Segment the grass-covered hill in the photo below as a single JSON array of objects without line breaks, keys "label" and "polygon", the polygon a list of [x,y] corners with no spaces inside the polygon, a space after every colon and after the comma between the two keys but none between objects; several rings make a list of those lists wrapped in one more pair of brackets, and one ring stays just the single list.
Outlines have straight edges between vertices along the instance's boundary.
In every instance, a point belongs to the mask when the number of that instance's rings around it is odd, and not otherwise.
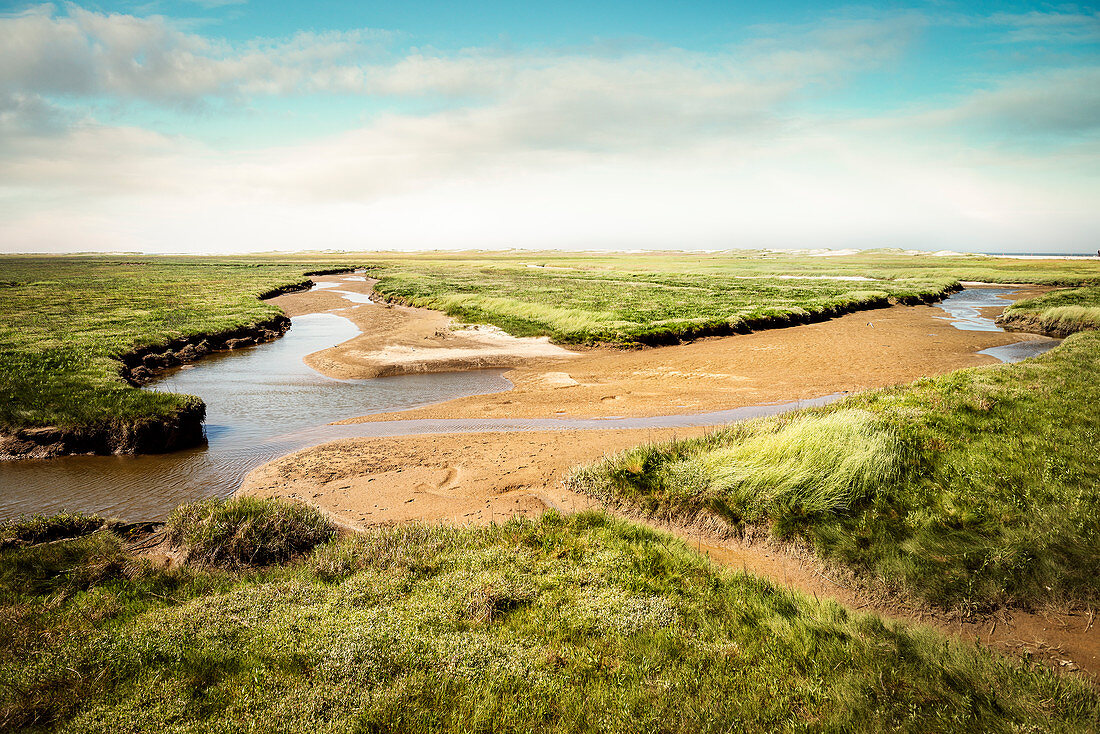
[{"label": "grass-covered hill", "polygon": [[40,520],[0,529],[0,704],[0,729],[11,731],[115,732],[444,732],[1009,731],[1082,732],[1100,727],[1100,698],[1085,683],[916,628],[891,623],[781,589],[749,576],[719,570],[671,536],[596,513],[556,515],[480,528],[408,526],[334,539],[324,519],[308,508],[269,501],[239,500],[180,509],[167,532],[189,561],[170,570],[129,550],[126,539],[107,527],[71,540],[35,541],[94,529],[96,522]]}]

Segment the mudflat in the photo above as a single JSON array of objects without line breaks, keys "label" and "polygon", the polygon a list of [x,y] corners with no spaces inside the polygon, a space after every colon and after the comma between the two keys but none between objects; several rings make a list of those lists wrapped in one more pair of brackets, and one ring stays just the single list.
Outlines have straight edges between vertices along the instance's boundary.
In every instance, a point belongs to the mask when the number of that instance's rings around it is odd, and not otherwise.
[{"label": "mudflat", "polygon": [[[853,313],[824,322],[724,337],[713,337],[679,345],[639,349],[559,347],[544,339],[514,338],[494,330],[454,329],[452,319],[439,312],[409,307],[352,303],[336,290],[369,296],[372,283],[331,276],[316,280],[339,284],[325,290],[281,296],[274,301],[290,315],[328,310],[352,320],[363,333],[353,339],[307,357],[307,364],[328,376],[346,379],[408,373],[504,367],[515,388],[508,392],[460,399],[411,411],[354,418],[344,422],[426,418],[515,418],[639,416],[708,412],[764,403],[802,400],[840,392],[873,389],[964,368],[996,363],[997,359],[977,352],[992,347],[1041,338],[1027,333],[964,331],[954,328],[936,306],[896,306]],[[1032,286],[1020,296],[1037,292]]]}]

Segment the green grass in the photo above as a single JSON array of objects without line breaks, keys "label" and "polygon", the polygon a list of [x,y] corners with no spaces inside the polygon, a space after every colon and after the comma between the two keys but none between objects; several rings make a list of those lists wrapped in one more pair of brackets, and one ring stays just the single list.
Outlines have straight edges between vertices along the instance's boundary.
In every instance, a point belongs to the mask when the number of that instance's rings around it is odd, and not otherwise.
[{"label": "green grass", "polygon": [[[545,335],[564,343],[654,344],[820,319],[855,309],[883,305],[889,300],[910,302],[938,295],[959,280],[1001,281],[1058,284],[1100,283],[1100,264],[1088,261],[1018,261],[977,256],[953,257],[912,256],[886,252],[840,257],[812,257],[748,252],[707,255],[677,253],[636,255],[540,253],[436,253],[395,258],[382,255],[372,256],[373,272],[381,279],[375,289],[387,300],[440,310],[464,321],[494,324],[518,336]],[[828,276],[861,277],[869,280],[828,280]]]},{"label": "green grass", "polygon": [[1062,336],[1078,331],[1100,329],[1100,287],[1085,287],[1081,288],[1053,291],[1034,298],[1021,300],[1005,309],[1002,321],[1008,327],[1051,333]]},{"label": "green grass", "polygon": [[26,516],[0,523],[0,548],[18,547],[85,535],[104,526],[106,521],[99,516],[80,513],[63,513],[49,516],[40,515]]},{"label": "green grass", "polygon": [[240,496],[227,501],[216,499],[177,507],[168,518],[166,525],[169,539],[183,550],[189,562],[231,566],[242,564],[259,565],[286,561],[331,538],[335,532],[335,526],[317,509],[302,504],[282,503],[274,500]]},{"label": "green grass", "polygon": [[702,438],[639,447],[578,470],[570,480],[576,488],[614,502],[624,501],[654,512],[713,513],[735,529],[763,525],[779,537],[806,540],[824,558],[853,567],[867,579],[941,605],[985,609],[1008,603],[1095,601],[1100,595],[1100,456],[1100,332],[1078,333],[1044,356],[1017,364],[965,370],[903,386],[850,397],[831,406],[732,426]]},{"label": "green grass", "polygon": [[110,427],[166,418],[199,404],[198,398],[136,389],[121,379],[119,356],[141,348],[160,345],[176,338],[220,333],[261,322],[281,313],[275,306],[258,300],[260,294],[282,286],[303,282],[310,265],[193,258],[178,259],[77,257],[4,257],[0,258],[4,282],[0,284],[0,433],[26,427],[53,426],[64,428]]},{"label": "green grass", "polygon": [[537,269],[511,264],[413,262],[376,270],[381,278],[375,290],[388,300],[439,310],[466,322],[494,324],[517,336],[546,335],[561,343],[660,344],[715,334],[728,334],[765,326],[784,325],[824,318],[858,308],[885,304],[890,297],[913,299],[936,296],[952,285],[953,279],[854,282],[816,279],[740,278],[709,274],[634,271],[630,259],[624,259],[617,269]]},{"label": "green grass", "polygon": [[960,731],[1095,731],[1100,725],[1100,699],[1082,682],[940,637],[927,629],[906,627],[794,594],[748,576],[720,571],[673,537],[592,512],[565,518],[550,512],[541,518],[482,528],[406,526],[333,541],[296,564],[233,572],[185,567],[166,572],[129,555],[110,533],[100,532],[76,541],[0,552],[0,615],[10,633],[0,637],[0,728],[12,731],[110,732],[129,731],[491,732]]}]

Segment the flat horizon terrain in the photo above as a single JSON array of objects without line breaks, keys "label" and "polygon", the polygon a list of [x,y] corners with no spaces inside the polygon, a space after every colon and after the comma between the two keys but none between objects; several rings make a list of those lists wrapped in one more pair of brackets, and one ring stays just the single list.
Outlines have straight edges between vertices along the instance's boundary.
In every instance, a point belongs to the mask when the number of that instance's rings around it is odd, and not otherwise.
[{"label": "flat horizon terrain", "polygon": [[[85,515],[18,519],[0,525],[0,615],[17,631],[0,648],[0,726],[24,730],[113,731],[124,725],[184,731],[237,727],[248,721],[327,731],[453,729],[588,731],[597,713],[614,730],[960,730],[1100,730],[1099,665],[1092,612],[1100,597],[1092,569],[1100,561],[1098,419],[1100,346],[1095,329],[1100,262],[869,254],[812,259],[757,253],[683,256],[674,264],[655,255],[434,253],[414,256],[339,253],[221,258],[11,258],[0,294],[1,434],[41,427],[121,426],[199,399],[140,389],[123,380],[123,357],[250,328],[287,312],[345,315],[361,335],[308,356],[305,362],[342,379],[492,367],[511,370],[513,390],[370,419],[646,417],[811,397],[835,387],[852,393],[836,404],[723,427],[652,431],[459,434],[350,440],[307,449],[253,471],[241,497],[178,507],[165,526],[112,524]],[[1019,328],[1070,335],[1060,347],[1019,364],[997,365],[979,349],[1041,338],[1032,334],[958,330],[927,302],[956,290],[960,281],[1022,284],[1002,320]],[[298,294],[310,271],[364,270],[315,278],[323,287]],[[1004,307],[994,299],[982,315],[990,319]]]}]

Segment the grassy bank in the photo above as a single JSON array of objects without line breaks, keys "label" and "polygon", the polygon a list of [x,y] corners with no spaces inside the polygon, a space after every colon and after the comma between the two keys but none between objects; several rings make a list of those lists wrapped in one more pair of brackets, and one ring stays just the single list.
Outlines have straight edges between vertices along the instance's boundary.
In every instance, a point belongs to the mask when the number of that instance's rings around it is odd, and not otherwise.
[{"label": "grassy bank", "polygon": [[317,268],[303,263],[263,264],[225,259],[126,259],[67,257],[7,257],[0,258],[4,281],[0,285],[0,434],[40,425],[88,431],[125,431],[202,409],[197,398],[135,389],[120,378],[120,356],[182,339],[222,333],[248,327],[282,314],[276,307],[258,300],[259,295],[306,281],[305,271]]},{"label": "grassy bank", "polygon": [[1075,289],[1059,290],[1036,297],[1019,301],[1006,308],[999,322],[1007,328],[1063,336],[1080,331],[1100,329],[1100,287],[1084,287]]},{"label": "grassy bank", "polygon": [[[672,537],[591,512],[565,518],[552,514],[485,528],[402,527],[331,541],[290,563],[259,568],[181,567],[168,571],[128,553],[116,535],[101,531],[80,539],[0,552],[0,612],[10,633],[0,639],[0,726],[7,730],[100,731],[566,731],[1089,731],[1100,727],[1100,700],[1085,684],[917,629],[899,626],[782,590],[747,576],[720,571]],[[273,503],[241,513],[261,522],[288,511]]]},{"label": "grassy bank", "polygon": [[371,258],[374,274],[381,279],[375,288],[386,300],[440,310],[464,321],[493,324],[517,335],[548,335],[558,342],[660,343],[819,320],[858,309],[885,305],[889,301],[914,302],[939,296],[959,280],[1069,284],[1100,282],[1100,263],[1088,261],[1017,261],[998,258],[913,256],[889,252],[839,257],[810,257],[750,252],[717,255],[676,253],[631,255],[540,253],[482,253],[430,254],[392,259],[383,254]]},{"label": "grassy bank", "polygon": [[765,525],[775,536],[807,540],[822,557],[854,567],[865,577],[941,605],[980,609],[1013,602],[1096,600],[1100,595],[1100,581],[1094,572],[1100,559],[1100,452],[1100,332],[1078,333],[1044,356],[1017,364],[965,370],[900,387],[853,396],[829,407],[732,426],[704,438],[638,447],[574,473],[574,487],[614,502],[624,501],[650,510],[688,515],[701,512],[717,515],[733,527]]}]

